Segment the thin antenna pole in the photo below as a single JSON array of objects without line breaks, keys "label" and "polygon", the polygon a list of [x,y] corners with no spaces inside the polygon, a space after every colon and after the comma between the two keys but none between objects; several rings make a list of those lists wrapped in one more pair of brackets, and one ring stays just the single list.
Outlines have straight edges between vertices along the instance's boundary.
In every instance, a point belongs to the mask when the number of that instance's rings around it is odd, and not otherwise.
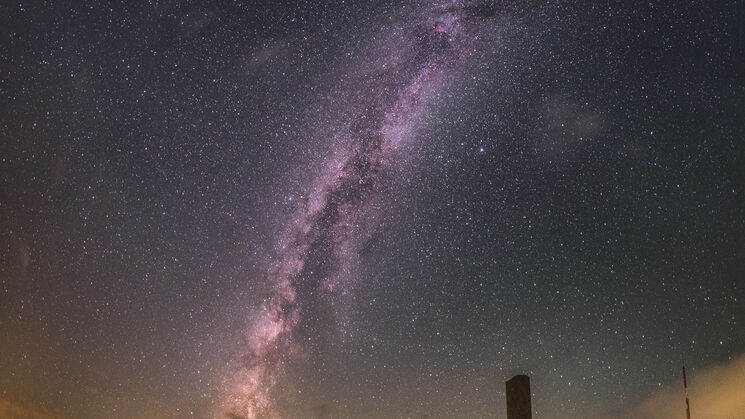
[{"label": "thin antenna pole", "polygon": [[690,410],[690,405],[688,395],[687,382],[685,366],[683,366],[682,369],[684,384],[685,397],[686,407],[686,417],[687,419],[691,419]]}]

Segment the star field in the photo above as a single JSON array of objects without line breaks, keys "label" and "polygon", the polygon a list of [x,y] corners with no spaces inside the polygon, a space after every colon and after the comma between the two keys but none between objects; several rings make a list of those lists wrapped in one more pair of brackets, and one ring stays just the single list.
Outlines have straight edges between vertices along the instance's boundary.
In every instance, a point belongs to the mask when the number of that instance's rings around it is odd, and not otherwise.
[{"label": "star field", "polygon": [[[0,337],[0,417],[15,411],[50,417],[505,418],[504,381],[521,372],[531,376],[534,418],[622,417],[657,393],[681,387],[680,366],[686,364],[692,385],[706,381],[715,365],[738,365],[745,351],[745,147],[744,8],[725,2],[384,1],[380,2],[38,2],[0,5]],[[692,386],[692,409],[704,409]],[[647,411],[637,417],[668,417]]]}]

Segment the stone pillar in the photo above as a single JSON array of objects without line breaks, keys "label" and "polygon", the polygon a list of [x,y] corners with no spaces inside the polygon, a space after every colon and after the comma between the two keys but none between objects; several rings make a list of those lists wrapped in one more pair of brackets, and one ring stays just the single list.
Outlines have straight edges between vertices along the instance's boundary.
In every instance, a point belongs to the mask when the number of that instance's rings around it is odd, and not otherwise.
[{"label": "stone pillar", "polygon": [[532,419],[531,395],[530,386],[530,381],[528,375],[517,375],[506,382],[506,397],[507,419]]}]

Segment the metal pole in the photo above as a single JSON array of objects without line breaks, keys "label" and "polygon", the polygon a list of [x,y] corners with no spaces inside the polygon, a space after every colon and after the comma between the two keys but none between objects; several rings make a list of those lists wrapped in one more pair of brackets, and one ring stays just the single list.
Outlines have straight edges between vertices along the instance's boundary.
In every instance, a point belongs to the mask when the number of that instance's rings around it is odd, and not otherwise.
[{"label": "metal pole", "polygon": [[686,407],[686,417],[687,419],[691,419],[690,410],[690,405],[688,395],[687,382],[685,366],[682,367],[682,368],[684,384],[685,397]]}]

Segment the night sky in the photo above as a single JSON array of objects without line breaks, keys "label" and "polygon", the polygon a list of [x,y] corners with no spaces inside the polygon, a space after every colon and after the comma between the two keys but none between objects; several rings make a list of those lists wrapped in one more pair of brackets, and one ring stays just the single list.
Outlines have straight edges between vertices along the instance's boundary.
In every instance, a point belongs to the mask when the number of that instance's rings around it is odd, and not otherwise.
[{"label": "night sky", "polygon": [[[660,391],[675,390],[677,415],[685,415],[680,367],[685,363],[693,386],[712,367],[737,363],[745,351],[745,10],[742,1],[384,1],[289,2],[283,1],[2,2],[0,15],[0,412],[71,418],[424,418],[505,418],[504,381],[519,372],[531,375],[534,418],[620,417]],[[702,396],[693,392],[691,410],[703,412]]]}]

